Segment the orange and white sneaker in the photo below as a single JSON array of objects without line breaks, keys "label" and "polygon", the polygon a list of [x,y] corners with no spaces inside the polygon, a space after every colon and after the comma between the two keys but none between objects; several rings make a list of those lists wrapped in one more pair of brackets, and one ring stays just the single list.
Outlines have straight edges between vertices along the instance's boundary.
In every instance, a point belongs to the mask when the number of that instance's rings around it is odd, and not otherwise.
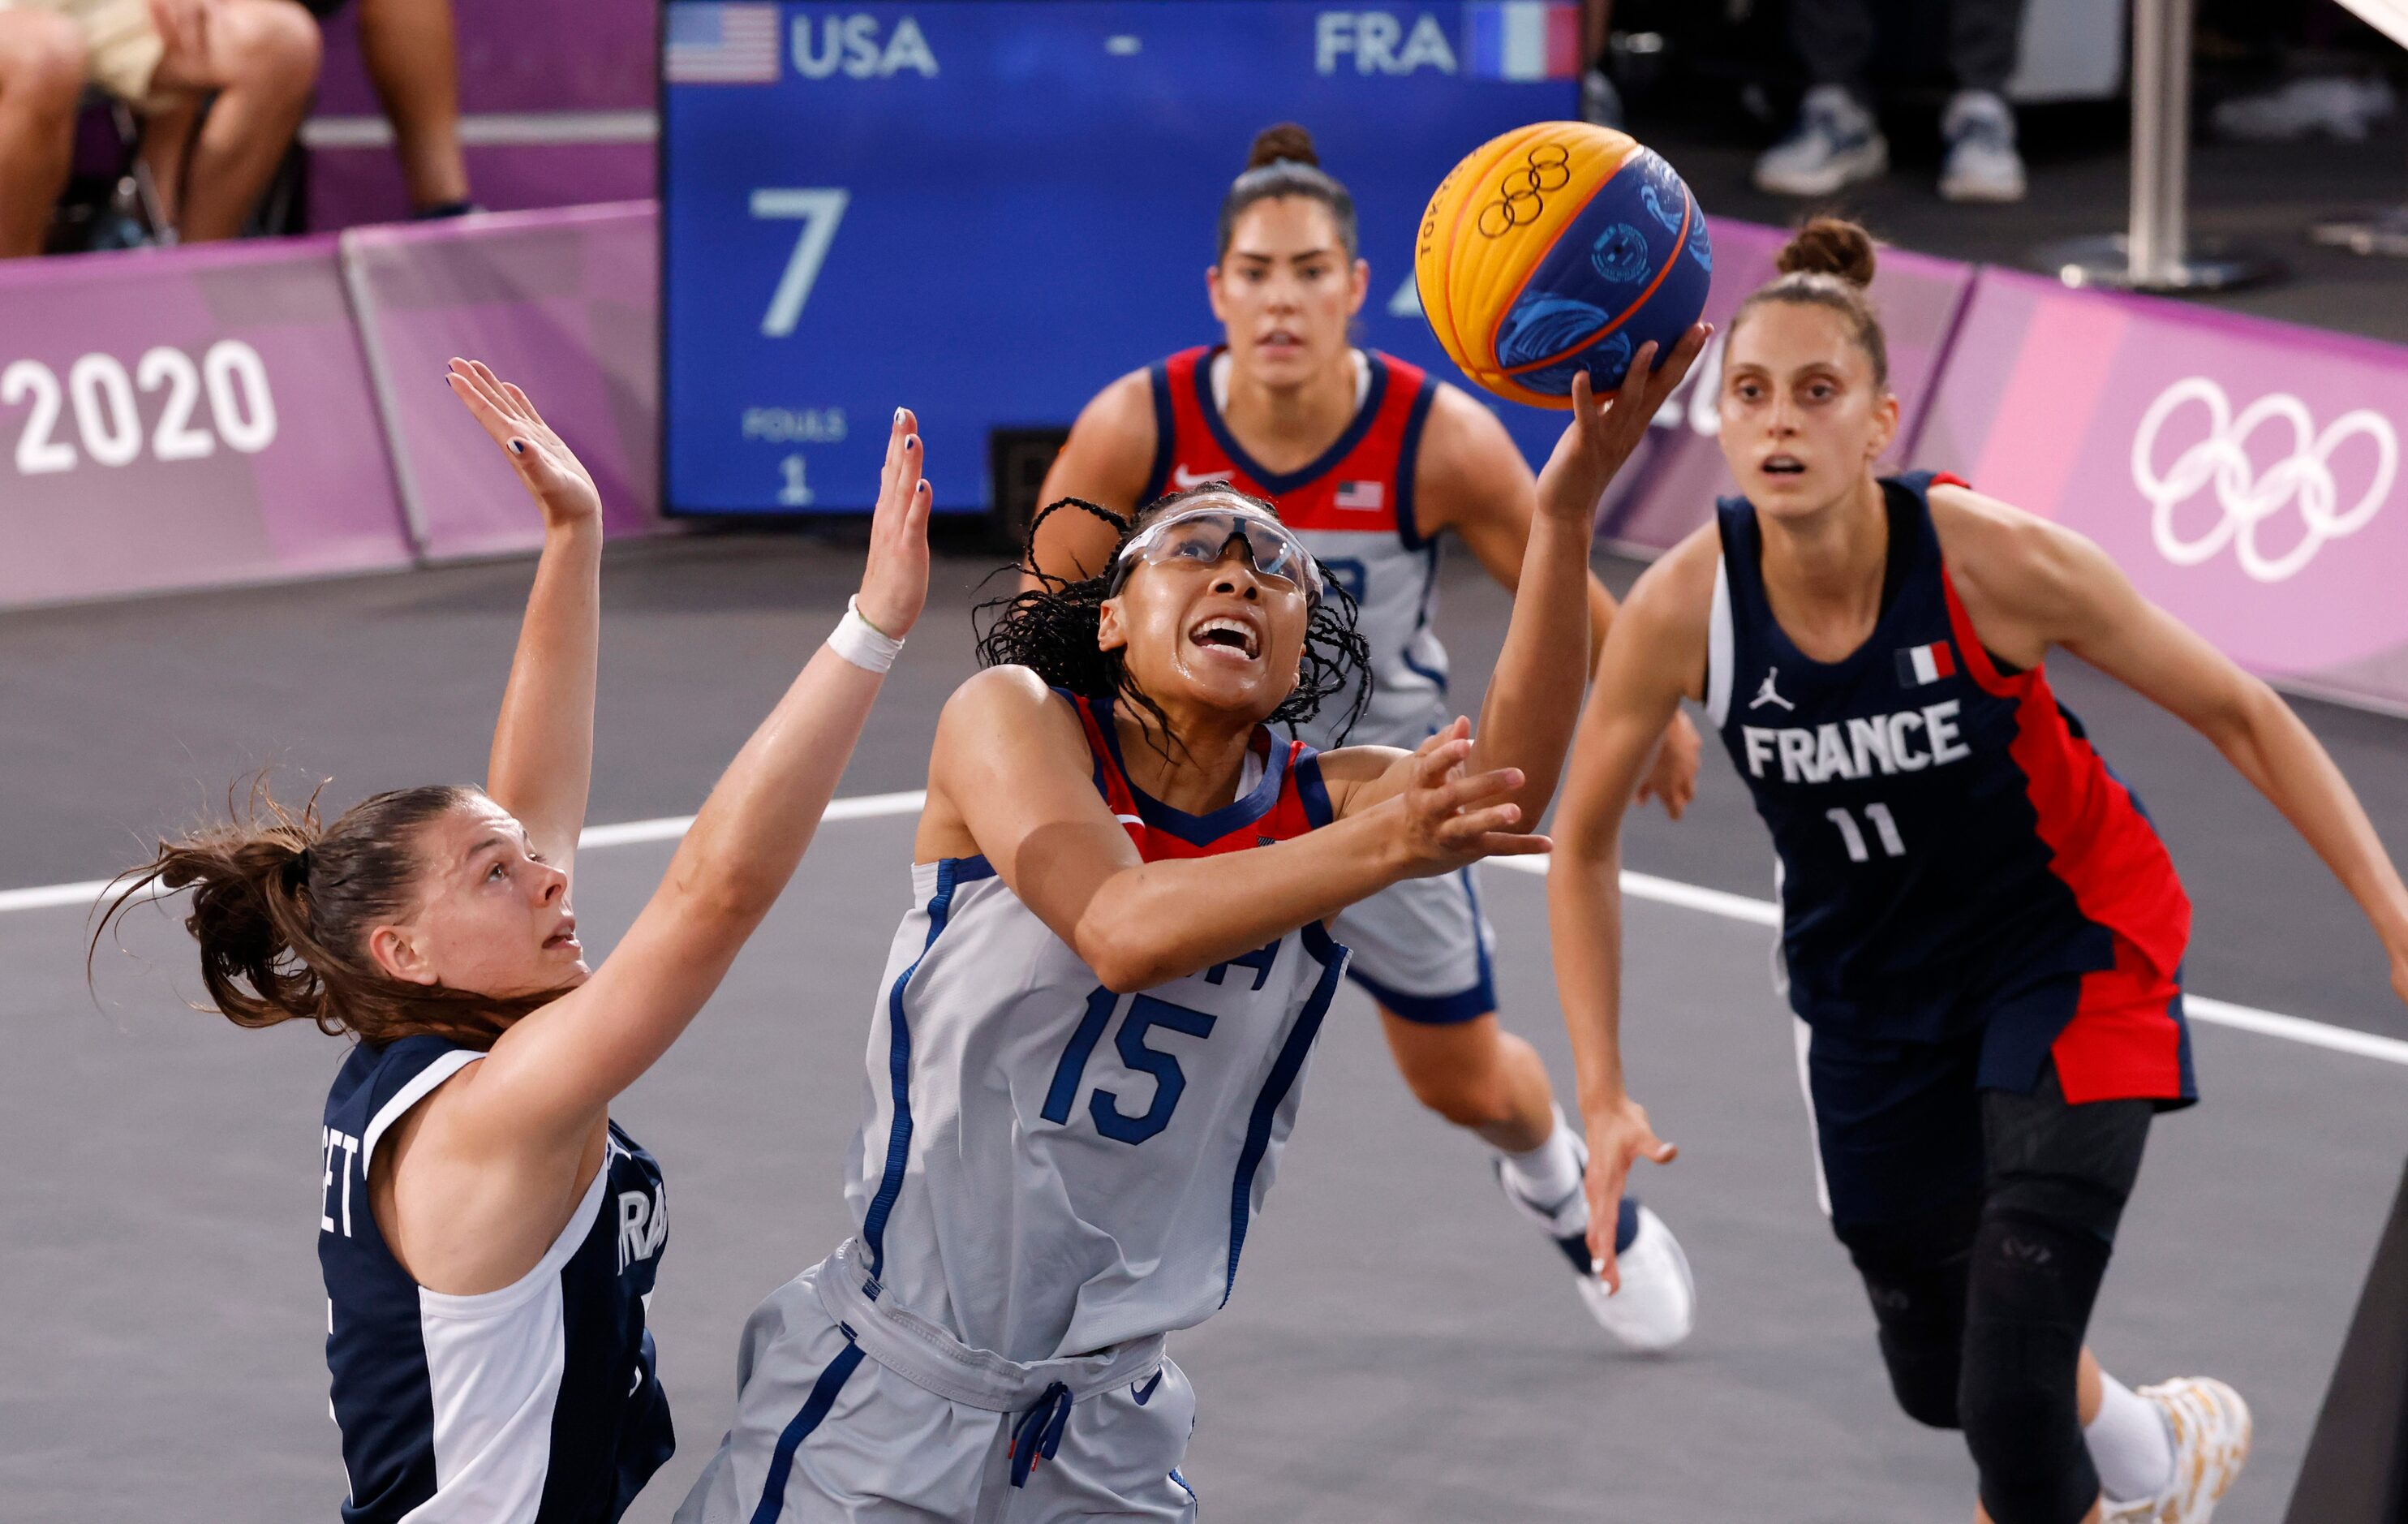
[{"label": "orange and white sneaker", "polygon": [[2173,1478],[2158,1497],[2107,1506],[2102,1515],[2104,1524],[2210,1524],[2216,1504],[2241,1471],[2250,1450],[2254,1424],[2247,1404],[2231,1387],[2212,1377],[2185,1377],[2140,1388],[2137,1394],[2156,1406],[2172,1437],[2174,1458]]}]

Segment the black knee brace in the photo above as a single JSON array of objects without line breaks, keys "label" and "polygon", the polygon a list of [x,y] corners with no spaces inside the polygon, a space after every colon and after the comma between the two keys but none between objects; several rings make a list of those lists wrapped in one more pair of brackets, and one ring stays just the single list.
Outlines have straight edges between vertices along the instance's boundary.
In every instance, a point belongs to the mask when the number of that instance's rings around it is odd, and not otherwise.
[{"label": "black knee brace", "polygon": [[2019,1212],[1994,1198],[1981,1223],[1970,1266],[1968,1306],[1957,1404],[1969,1447],[1979,1469],[1981,1498],[1995,1524],[2077,1524],[2100,1497],[2100,1481],[2087,1451],[2078,1414],[2076,1374],[2086,1325],[2110,1254],[2108,1241],[2086,1228]]},{"label": "black knee brace", "polygon": [[1982,1202],[1979,1196],[1969,1196],[1937,1212],[1904,1223],[1841,1226],[1836,1229],[1862,1277],[1877,1321],[1879,1344],[1899,1404],[1909,1416],[1928,1426],[1943,1429],[1959,1428],[1958,1397],[1969,1266]]}]

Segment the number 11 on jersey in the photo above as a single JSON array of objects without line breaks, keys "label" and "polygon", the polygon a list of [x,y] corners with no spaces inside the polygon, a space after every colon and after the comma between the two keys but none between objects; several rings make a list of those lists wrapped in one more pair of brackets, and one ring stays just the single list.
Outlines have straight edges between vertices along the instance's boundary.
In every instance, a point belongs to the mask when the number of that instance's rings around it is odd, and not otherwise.
[{"label": "number 11 on jersey", "polygon": [[[1904,856],[1906,848],[1891,813],[1886,804],[1876,802],[1864,805],[1862,812],[1874,827],[1885,855],[1895,858]],[[1826,815],[1839,829],[1851,861],[1861,863],[1870,860],[1866,837],[1849,810],[1842,806],[1826,811]]]}]

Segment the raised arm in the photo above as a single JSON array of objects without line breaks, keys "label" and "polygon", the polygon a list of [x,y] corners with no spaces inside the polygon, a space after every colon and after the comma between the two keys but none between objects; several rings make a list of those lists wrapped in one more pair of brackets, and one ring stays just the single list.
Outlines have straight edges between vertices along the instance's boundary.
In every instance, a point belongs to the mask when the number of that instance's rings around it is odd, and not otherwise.
[{"label": "raised arm", "polygon": [[1692,326],[1661,368],[1651,368],[1656,348],[1642,344],[1615,396],[1602,405],[1591,395],[1585,372],[1575,373],[1572,417],[1541,476],[1506,638],[1482,707],[1474,767],[1519,769],[1526,780],[1513,797],[1526,821],[1537,822],[1553,796],[1579,712],[1587,672],[1591,584],[1589,562],[1598,505],[1612,478],[1641,440],[1656,410],[1684,376],[1711,333],[1704,323]]},{"label": "raised arm", "polygon": [[[517,1135],[570,1137],[666,1050],[710,996],[743,944],[781,895],[814,833],[882,685],[882,676],[838,653],[839,635],[822,646],[721,777],[681,841],[660,885],[621,942],[585,985],[521,1021],[496,1042],[476,1083],[482,1113]],[[928,563],[925,532],[931,496],[911,414],[897,410],[856,607],[875,633],[898,641],[916,621],[924,600]],[[876,636],[857,632],[850,639],[875,647]]]},{"label": "raised arm", "polygon": [[[965,834],[1019,898],[1116,992],[1142,989],[1242,955],[1407,877],[1450,872],[1485,855],[1544,850],[1544,840],[1512,834],[1498,798],[1514,778],[1458,776],[1469,744],[1457,727],[1431,739],[1417,754],[1390,754],[1410,781],[1389,790],[1383,807],[1346,812],[1346,781],[1333,777],[1330,791],[1341,818],[1330,826],[1268,847],[1198,858],[1144,862],[1092,784],[1094,764],[1076,716],[1028,669],[1003,666],[980,674],[958,690],[940,719],[930,771],[930,802],[923,842]],[[1368,749],[1354,749],[1355,766],[1369,761]]]},{"label": "raised arm", "polygon": [[2408,1001],[2408,892],[2354,791],[2315,737],[2265,682],[2246,672],[2184,624],[2143,597],[2114,563],[2088,539],[1960,488],[1935,492],[1935,517],[1958,590],[1985,643],[2010,658],[2032,663],[2047,645],[2061,645],[2181,718],[2202,734],[2298,830],[2359,905],[2386,949],[2395,993]]},{"label": "raised arm", "polygon": [[1550,927],[1559,996],[1575,1060],[1577,1094],[1590,1149],[1591,1251],[1608,1283],[1618,1287],[1612,1229],[1628,1171],[1638,1157],[1669,1163],[1675,1151],[1656,1137],[1643,1110],[1627,1092],[1620,1051],[1623,930],[1619,884],[1619,831],[1627,806],[1657,738],[1684,695],[1700,691],[1716,545],[1712,525],[1691,537],[1641,576],[1621,611],[1578,729],[1554,834],[1555,846],[1548,875]]},{"label": "raised arm", "polygon": [[499,447],[543,515],[544,540],[494,733],[488,767],[486,792],[522,822],[537,853],[571,877],[590,788],[599,626],[599,568],[604,539],[600,498],[589,474],[517,386],[503,381],[483,363],[453,358],[445,377],[452,392]]}]

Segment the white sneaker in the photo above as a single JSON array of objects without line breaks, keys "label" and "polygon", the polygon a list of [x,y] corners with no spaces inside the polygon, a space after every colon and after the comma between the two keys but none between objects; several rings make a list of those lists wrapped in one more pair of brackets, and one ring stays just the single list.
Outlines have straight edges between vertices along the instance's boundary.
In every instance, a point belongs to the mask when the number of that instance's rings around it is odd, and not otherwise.
[{"label": "white sneaker", "polygon": [[2248,1456],[2254,1425],[2247,1404],[2230,1386],[2212,1378],[2190,1376],[2140,1388],[2137,1394],[2156,1406],[2172,1435],[2174,1456],[2173,1479],[2159,1497],[2104,1507],[2102,1524],[2209,1524],[2216,1504],[2237,1476]]},{"label": "white sneaker", "polygon": [[1842,87],[1825,84],[1810,90],[1802,102],[1799,118],[1789,134],[1758,159],[1754,171],[1755,185],[1768,193],[1801,196],[1828,195],[1849,184],[1885,174],[1888,166],[1888,147],[1871,113]]},{"label": "white sneaker", "polygon": [[1939,188],[1943,198],[1955,202],[2010,203],[2023,201],[2027,193],[2026,170],[2015,145],[2015,122],[2009,105],[1995,93],[1969,91],[1955,95],[1942,118],[1942,134],[1949,146]]},{"label": "white sneaker", "polygon": [[1584,75],[1582,93],[1582,119],[1591,124],[1621,131],[1625,123],[1625,110],[1622,98],[1612,79],[1600,69],[1592,68]]},{"label": "white sneaker", "polygon": [[[1642,1204],[1637,1208],[1638,1229],[1629,1246],[1617,1256],[1622,1289],[1612,1293],[1593,1272],[1585,1230],[1587,1218],[1584,1187],[1577,1187],[1563,1200],[1549,1204],[1531,1201],[1516,1190],[1498,1160],[1494,1160],[1499,1186],[1517,1210],[1541,1225],[1573,1267],[1582,1300],[1594,1319],[1622,1345],[1636,1352],[1657,1353],[1678,1345],[1694,1330],[1696,1301],[1694,1280],[1685,1256],[1670,1230],[1654,1212]],[[1585,1146],[1575,1141],[1584,1172],[1587,1159]]]}]

